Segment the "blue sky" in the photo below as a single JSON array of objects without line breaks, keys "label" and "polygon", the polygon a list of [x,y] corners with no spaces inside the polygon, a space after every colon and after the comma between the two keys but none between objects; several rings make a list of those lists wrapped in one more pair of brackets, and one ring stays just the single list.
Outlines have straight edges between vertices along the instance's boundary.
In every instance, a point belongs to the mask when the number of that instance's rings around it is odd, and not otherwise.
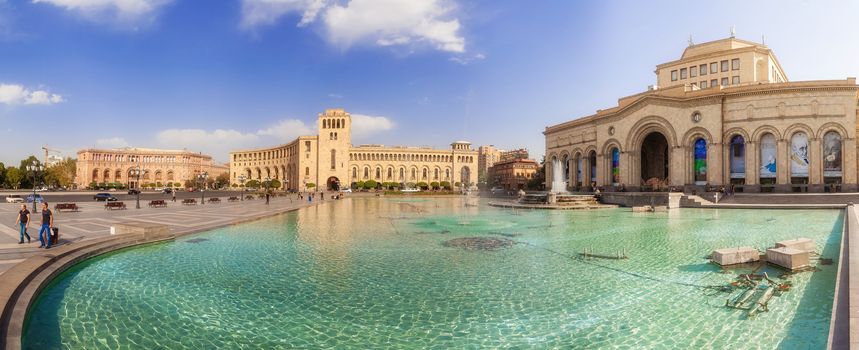
[{"label": "blue sky", "polygon": [[690,34],[697,43],[726,37],[732,24],[739,38],[760,42],[762,35],[778,57],[790,80],[841,79],[859,74],[859,47],[854,23],[859,3],[808,1],[713,2],[567,1],[339,0],[0,0],[0,161],[13,164],[46,144],[73,156],[78,148],[127,146],[189,149],[208,153],[225,162],[229,149],[268,146],[288,141],[298,135],[314,133],[316,114],[327,108],[344,108],[357,118],[353,142],[447,147],[451,141],[460,139],[507,148],[528,147],[538,159],[545,149],[541,131],[545,126],[588,115],[599,109],[614,106],[619,97],[637,93],[655,82],[654,65],[680,57]]}]

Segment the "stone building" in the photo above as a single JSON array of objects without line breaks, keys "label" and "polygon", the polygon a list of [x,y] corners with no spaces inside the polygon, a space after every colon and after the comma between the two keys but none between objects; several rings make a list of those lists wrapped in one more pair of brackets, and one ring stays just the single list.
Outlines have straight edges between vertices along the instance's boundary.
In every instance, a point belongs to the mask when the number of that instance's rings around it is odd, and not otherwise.
[{"label": "stone building", "polygon": [[489,169],[489,182],[493,187],[498,186],[503,188],[508,191],[514,190],[525,189],[534,176],[540,166],[535,160],[515,157],[510,158],[496,163]]},{"label": "stone building", "polygon": [[474,184],[477,175],[472,172],[477,169],[478,151],[472,150],[470,142],[460,141],[452,143],[450,149],[436,149],[425,147],[387,147],[380,145],[351,146],[351,115],[341,109],[329,109],[317,116],[318,135],[299,137],[288,143],[271,147],[230,152],[230,178],[233,183],[240,183],[242,174],[246,180],[278,179],[285,189],[306,190],[311,183],[321,189],[336,190],[360,181],[373,180],[380,182],[394,182],[405,184],[423,182],[429,183],[447,181],[453,184]]},{"label": "stone building", "polygon": [[[154,184],[159,187],[165,186],[169,183],[184,185],[186,180],[195,181],[198,173],[206,172],[211,179],[229,171],[229,167],[215,163],[210,156],[183,150],[166,150],[128,147],[116,149],[84,149],[77,152],[77,169],[75,183],[78,188],[87,188],[93,181],[99,184],[116,183],[121,183],[130,188],[136,188],[140,185]],[[140,178],[139,185],[136,177],[131,175],[131,171],[139,166],[145,173]]]},{"label": "stone building", "polygon": [[707,185],[734,185],[737,191],[753,192],[766,191],[784,192],[799,191],[857,190],[857,85],[854,79],[790,82],[772,50],[764,45],[731,37],[725,39],[689,46],[678,60],[656,66],[657,84],[644,92],[619,99],[618,106],[598,111],[591,115],[545,128],[547,187],[554,191],[571,190],[589,190],[592,182],[608,191],[622,184],[629,190],[647,190],[671,187],[701,190]]},{"label": "stone building", "polygon": [[529,154],[528,150],[524,148],[514,150],[506,151],[502,151],[500,155],[500,160],[503,161],[515,159],[529,159]]},{"label": "stone building", "polygon": [[488,176],[489,168],[501,159],[501,155],[504,151],[497,148],[493,145],[485,145],[478,148],[478,179],[481,184],[489,183]]}]

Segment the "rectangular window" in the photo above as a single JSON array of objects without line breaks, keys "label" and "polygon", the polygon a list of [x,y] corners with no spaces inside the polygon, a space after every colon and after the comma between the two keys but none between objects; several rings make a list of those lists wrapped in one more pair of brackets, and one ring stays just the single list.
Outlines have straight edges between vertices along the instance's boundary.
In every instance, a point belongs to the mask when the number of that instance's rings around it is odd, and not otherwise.
[{"label": "rectangular window", "polygon": [[697,67],[695,66],[689,67],[690,77],[696,77],[697,75]]},{"label": "rectangular window", "polygon": [[727,77],[721,79],[721,85],[724,86],[728,86],[729,81]]},{"label": "rectangular window", "polygon": [[737,85],[740,84],[740,77],[738,76],[733,76],[732,79],[732,83],[733,85]]},{"label": "rectangular window", "polygon": [[677,70],[673,70],[672,72],[671,70],[671,81],[676,81],[678,77],[678,73]]},{"label": "rectangular window", "polygon": [[716,62],[712,62],[710,65],[710,74],[714,74],[718,72],[718,63]]},{"label": "rectangular window", "polygon": [[711,80],[710,81],[710,87],[717,87],[718,85],[718,81],[717,79],[713,79]]},{"label": "rectangular window", "polygon": [[311,142],[309,141],[305,141],[306,151],[306,152],[310,152],[311,150]]},{"label": "rectangular window", "polygon": [[700,74],[700,75],[704,75],[708,74],[707,71],[707,64],[702,64],[699,66]]},{"label": "rectangular window", "polygon": [[724,60],[722,61],[721,62],[721,72],[727,72],[729,68],[728,61],[729,60]]},{"label": "rectangular window", "polygon": [[681,70],[680,68],[680,79],[686,79],[687,77],[687,70],[686,68],[682,68]]},{"label": "rectangular window", "polygon": [[732,70],[739,70],[740,68],[740,61],[737,57],[736,59],[732,59],[731,62]]},{"label": "rectangular window", "polygon": [[700,81],[699,85],[701,89],[703,89],[707,88],[707,82],[706,80],[704,81]]}]

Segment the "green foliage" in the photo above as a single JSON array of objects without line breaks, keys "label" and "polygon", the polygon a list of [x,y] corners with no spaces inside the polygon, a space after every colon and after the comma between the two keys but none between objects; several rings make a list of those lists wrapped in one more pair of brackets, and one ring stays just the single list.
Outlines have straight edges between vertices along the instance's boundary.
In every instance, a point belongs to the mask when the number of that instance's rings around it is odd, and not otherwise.
[{"label": "green foliage", "polygon": [[375,180],[368,180],[364,182],[364,188],[370,190],[368,189],[373,189],[377,188],[378,184]]},{"label": "green foliage", "polygon": [[449,181],[441,181],[439,184],[441,188],[447,190],[452,190],[451,185]]},{"label": "green foliage", "polygon": [[457,187],[461,187],[462,186],[461,182],[455,182],[455,186]]},{"label": "green foliage", "polygon": [[354,182],[353,188],[356,189],[362,189],[364,186],[364,181],[359,181],[355,183]]},{"label": "green foliage", "polygon": [[20,169],[12,167],[6,170],[5,176],[6,184],[10,187],[14,189],[19,189],[25,174]]},{"label": "green foliage", "polygon": [[236,188],[240,185],[234,183],[232,184],[231,185],[232,188]]},{"label": "green foliage", "polygon": [[156,184],[156,187],[163,187],[163,185],[159,180]]},{"label": "green foliage", "polygon": [[184,183],[184,188],[191,188],[195,187],[194,184],[194,182],[190,180],[186,180]]},{"label": "green foliage", "polygon": [[222,187],[227,186],[229,185],[230,181],[229,173],[221,173],[216,177],[215,182],[216,183],[218,187]]},{"label": "green foliage", "polygon": [[256,189],[260,187],[260,182],[256,180],[251,180],[246,182],[245,186],[248,188]]},{"label": "green foliage", "polygon": [[1,185],[5,184],[5,177],[6,169],[4,163],[0,162],[0,185]]},{"label": "green foliage", "polygon": [[409,183],[406,183],[405,187],[408,188],[415,188],[416,184],[412,182],[407,182]]},{"label": "green foliage", "polygon": [[273,189],[279,189],[282,187],[282,183],[279,180],[275,179],[270,181],[269,187]]},{"label": "green foliage", "polygon": [[173,182],[168,182],[166,185],[166,187],[171,188],[173,187]]},{"label": "green foliage", "polygon": [[433,189],[439,189],[440,187],[440,186],[439,182],[436,182],[434,181],[430,183],[430,187]]},{"label": "green foliage", "polygon": [[93,189],[93,190],[98,188],[98,183],[96,181],[92,181],[88,186],[89,189]]},{"label": "green foliage", "polygon": [[316,184],[311,182],[306,184],[306,188],[311,189],[311,188],[315,188],[316,186]]},{"label": "green foliage", "polygon": [[424,190],[428,189],[429,185],[425,182],[419,182],[415,185],[422,190]]}]

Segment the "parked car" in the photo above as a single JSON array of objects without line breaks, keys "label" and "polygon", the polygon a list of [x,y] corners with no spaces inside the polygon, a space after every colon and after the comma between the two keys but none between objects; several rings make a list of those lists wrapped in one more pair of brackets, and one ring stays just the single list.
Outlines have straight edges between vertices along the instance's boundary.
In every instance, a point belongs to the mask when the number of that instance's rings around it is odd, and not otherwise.
[{"label": "parked car", "polygon": [[41,194],[34,194],[36,195],[31,194],[26,197],[26,201],[27,203],[31,203],[34,201],[34,197],[37,203],[41,203],[45,200],[44,199]]},{"label": "parked car", "polygon": [[24,201],[24,199],[19,195],[8,195],[6,198],[6,202],[9,203],[23,203]]},{"label": "parked car", "polygon": [[162,191],[162,193],[167,194],[169,194],[173,192],[173,189],[171,188],[164,188]]},{"label": "parked car", "polygon": [[92,198],[96,201],[117,201],[118,199],[111,194],[109,193],[98,193]]},{"label": "parked car", "polygon": [[498,194],[503,194],[505,193],[505,189],[502,187],[497,186],[492,188],[491,189],[490,191],[492,195]]},{"label": "parked car", "polygon": [[35,191],[38,192],[43,192],[48,191],[48,188],[46,187],[39,187],[41,188],[36,188]]},{"label": "parked car", "polygon": [[133,195],[140,194],[140,191],[137,189],[129,189],[128,191],[128,195]]},{"label": "parked car", "polygon": [[350,188],[344,188],[346,189],[341,189],[340,192],[345,193],[352,193],[352,189]]}]

